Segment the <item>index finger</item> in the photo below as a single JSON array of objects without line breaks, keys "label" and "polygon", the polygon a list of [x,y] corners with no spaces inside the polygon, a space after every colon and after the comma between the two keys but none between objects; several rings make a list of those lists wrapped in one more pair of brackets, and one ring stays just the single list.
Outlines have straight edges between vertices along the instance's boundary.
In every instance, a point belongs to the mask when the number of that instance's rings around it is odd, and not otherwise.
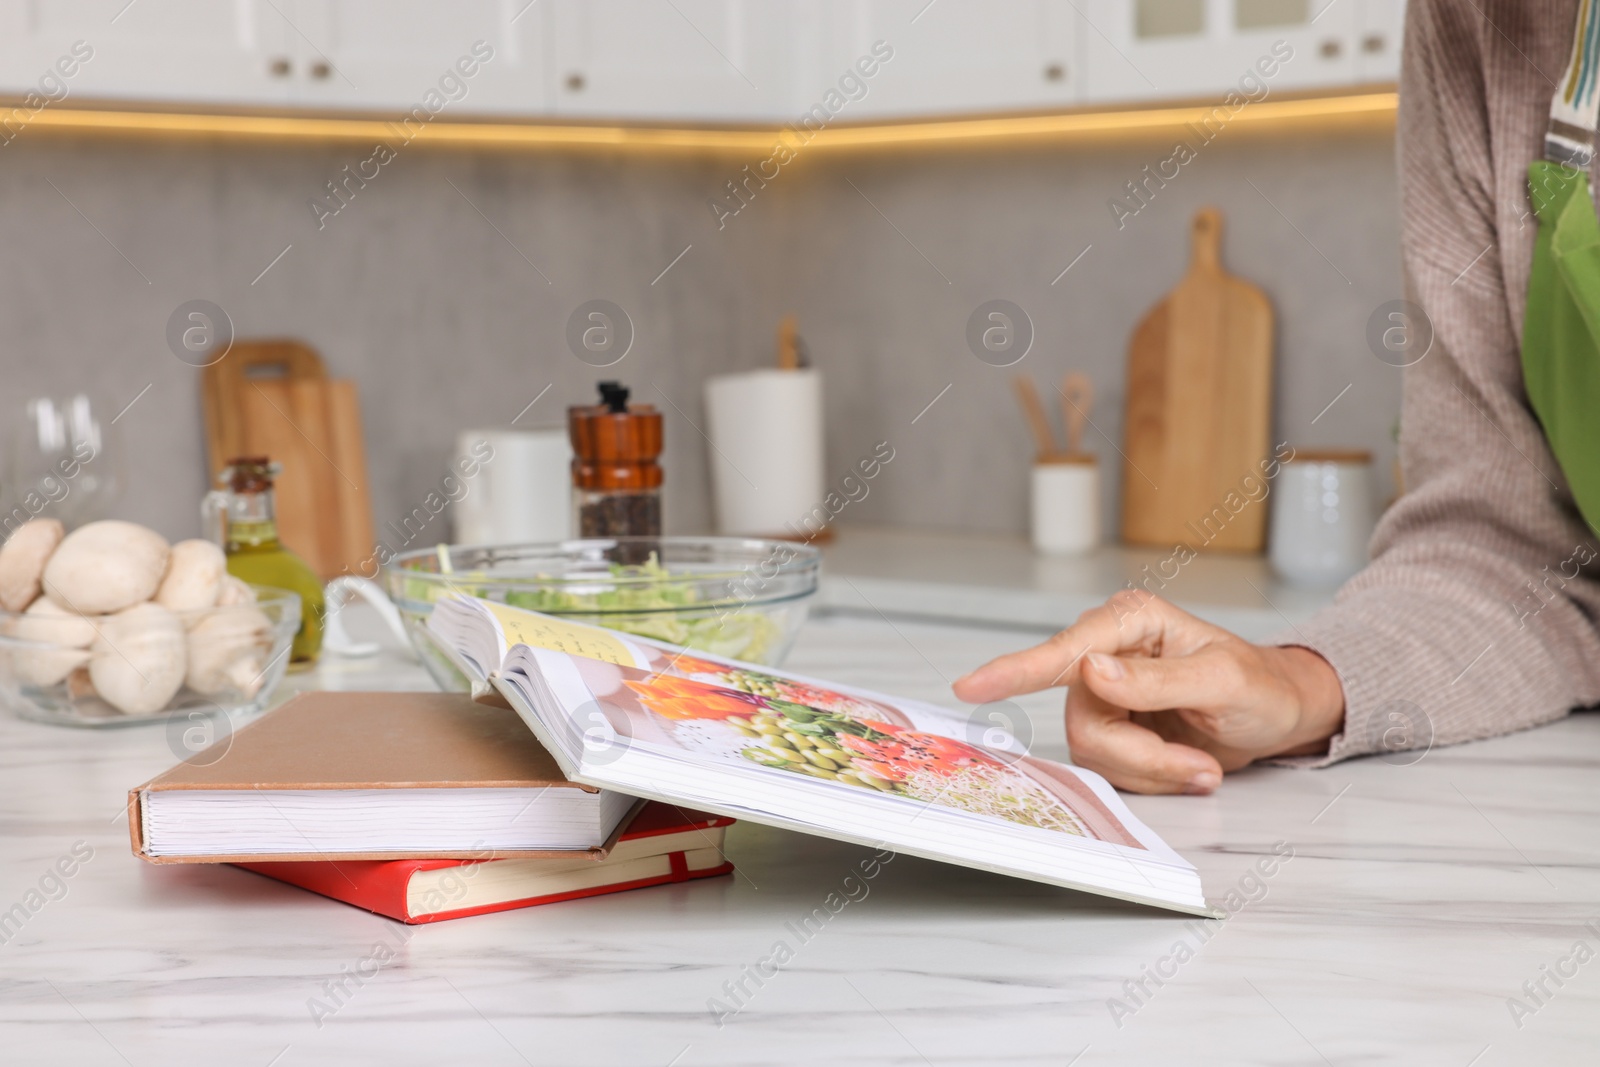
[{"label": "index finger", "polygon": [[1154,654],[1160,647],[1160,639],[1169,621],[1170,605],[1144,590],[1123,590],[1102,605],[1086,612],[1071,626],[1032,648],[1000,656],[952,683],[953,693],[964,702],[981,704],[1064,685],[1077,685],[1082,658],[1090,652],[1113,654],[1132,651]]}]

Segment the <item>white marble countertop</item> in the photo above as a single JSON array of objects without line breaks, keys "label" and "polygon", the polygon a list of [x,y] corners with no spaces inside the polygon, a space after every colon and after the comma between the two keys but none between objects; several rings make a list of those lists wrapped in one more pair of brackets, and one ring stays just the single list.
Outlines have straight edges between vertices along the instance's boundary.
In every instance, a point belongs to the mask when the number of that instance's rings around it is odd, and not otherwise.
[{"label": "white marble countertop", "polygon": [[1010,536],[845,526],[824,550],[822,605],[835,610],[1054,631],[1131,583],[1161,595],[1201,617],[1254,640],[1296,625],[1333,599],[1333,589],[1296,587],[1273,574],[1264,557],[1229,553],[1202,554],[1185,563],[1173,551],[1109,545],[1079,556],[1055,556],[1036,553],[1024,539]]},{"label": "white marble countertop", "polygon": [[[659,1065],[742,1064],[1342,1064],[1469,1065],[1593,1063],[1600,1030],[1600,962],[1575,963],[1575,943],[1600,948],[1600,716],[1583,714],[1547,729],[1427,754],[1412,766],[1360,760],[1320,772],[1257,768],[1231,778],[1213,798],[1129,798],[1135,811],[1200,868],[1212,899],[1254,897],[1225,922],[1211,924],[1026,882],[899,856],[805,943],[789,927],[840,890],[868,850],[743,823],[729,831],[736,876],[410,928],[228,866],[148,866],[130,855],[123,808],[127,790],[175,761],[163,727],[81,731],[0,718],[0,908],[11,909],[0,948],[0,1062],[288,1067],[307,1064]],[[1005,632],[833,615],[808,624],[787,665],[798,670],[948,703],[947,679],[1020,640]],[[329,662],[285,688],[426,688],[418,666],[389,651],[374,660]],[[745,978],[744,1008],[719,1028],[708,1008],[785,939],[794,956],[759,987]],[[1065,756],[1058,693],[1025,699],[1041,755]],[[45,877],[73,849],[93,855],[60,884]],[[1295,857],[1262,880],[1250,873],[1277,846]],[[1508,997],[1530,1009],[1514,1019]]]}]

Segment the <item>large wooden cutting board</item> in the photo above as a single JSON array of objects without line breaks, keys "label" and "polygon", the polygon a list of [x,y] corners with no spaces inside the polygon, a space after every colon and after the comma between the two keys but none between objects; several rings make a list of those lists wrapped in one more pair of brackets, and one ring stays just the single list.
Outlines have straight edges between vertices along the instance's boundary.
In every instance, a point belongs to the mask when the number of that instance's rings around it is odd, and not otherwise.
[{"label": "large wooden cutting board", "polygon": [[1263,549],[1267,508],[1265,501],[1250,501],[1241,484],[1248,475],[1258,484],[1269,449],[1273,364],[1273,310],[1263,291],[1223,270],[1220,258],[1222,216],[1215,209],[1203,209],[1191,221],[1192,260],[1187,274],[1170,294],[1147,313],[1134,331],[1129,350],[1124,439],[1122,537],[1126,543],[1171,548],[1181,543],[1194,548],[1257,552]]},{"label": "large wooden cutting board", "polygon": [[325,580],[343,573],[366,573],[376,545],[358,400],[353,382],[328,378],[321,357],[305,344],[290,340],[237,341],[222,360],[204,369],[201,385],[212,480],[232,458],[261,454],[283,465],[275,484],[278,528],[282,542],[302,557]]}]

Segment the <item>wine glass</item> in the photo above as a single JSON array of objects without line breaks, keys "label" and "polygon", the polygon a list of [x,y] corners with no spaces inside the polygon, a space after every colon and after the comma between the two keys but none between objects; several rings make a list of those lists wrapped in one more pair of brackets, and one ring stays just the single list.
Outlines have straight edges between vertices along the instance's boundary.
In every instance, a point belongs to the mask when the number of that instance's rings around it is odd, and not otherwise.
[{"label": "wine glass", "polygon": [[0,521],[8,530],[31,518],[43,516],[59,518],[69,529],[106,516],[124,486],[114,427],[102,415],[104,407],[85,392],[63,397],[38,397],[27,400],[13,434],[1,501],[5,510]]}]

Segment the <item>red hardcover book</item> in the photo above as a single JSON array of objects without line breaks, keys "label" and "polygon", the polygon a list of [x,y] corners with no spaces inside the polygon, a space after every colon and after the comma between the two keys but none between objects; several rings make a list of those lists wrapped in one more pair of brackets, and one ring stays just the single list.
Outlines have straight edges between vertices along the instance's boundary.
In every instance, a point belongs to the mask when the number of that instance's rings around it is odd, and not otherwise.
[{"label": "red hardcover book", "polygon": [[409,924],[426,923],[726,874],[734,869],[721,853],[725,830],[735,820],[651,801],[640,810],[605,860],[544,858],[487,860],[415,859],[377,861],[247,862],[237,866]]}]

